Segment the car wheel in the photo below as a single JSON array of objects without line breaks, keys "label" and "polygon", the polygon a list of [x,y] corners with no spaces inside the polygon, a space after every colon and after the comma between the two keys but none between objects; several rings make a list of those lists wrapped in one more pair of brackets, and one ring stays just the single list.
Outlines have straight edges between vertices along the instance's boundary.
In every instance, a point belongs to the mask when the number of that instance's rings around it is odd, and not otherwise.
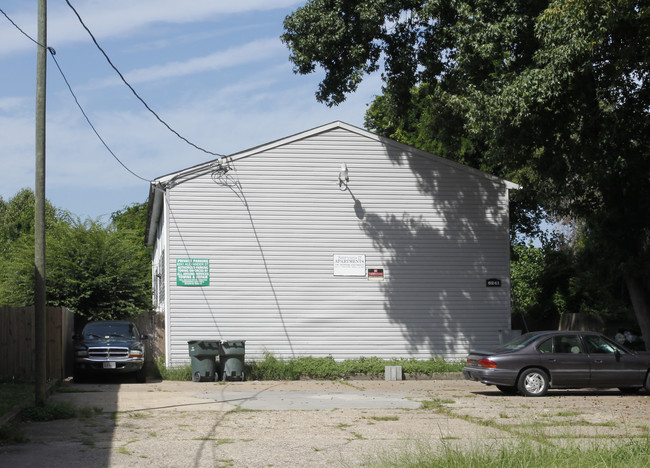
[{"label": "car wheel", "polygon": [[644,386],[647,392],[650,393],[650,370],[649,370],[646,376],[645,382]]},{"label": "car wheel", "polygon": [[193,374],[193,381],[196,382],[200,382],[201,380],[201,375],[198,371]]},{"label": "car wheel", "polygon": [[619,387],[619,391],[624,394],[634,394],[638,393],[641,389],[641,387]]},{"label": "car wheel", "polygon": [[546,373],[540,369],[532,368],[522,372],[518,380],[518,390],[525,396],[543,396],[547,393],[549,386],[549,379]]},{"label": "car wheel", "polygon": [[518,390],[516,386],[496,385],[497,389],[502,393],[506,395],[513,395],[517,394]]}]

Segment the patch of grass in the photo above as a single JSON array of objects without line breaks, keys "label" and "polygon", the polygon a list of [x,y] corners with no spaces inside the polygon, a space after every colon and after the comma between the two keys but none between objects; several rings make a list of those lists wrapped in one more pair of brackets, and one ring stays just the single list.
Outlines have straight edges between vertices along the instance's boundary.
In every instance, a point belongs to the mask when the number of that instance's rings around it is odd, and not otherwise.
[{"label": "patch of grass", "polygon": [[22,415],[22,420],[27,421],[40,422],[57,420],[62,419],[70,419],[75,418],[78,414],[78,409],[72,405],[67,403],[55,403],[47,402],[43,405],[31,405],[23,408]]},{"label": "patch of grass", "polygon": [[218,459],[214,461],[218,464],[216,466],[219,468],[225,468],[234,466],[234,460],[230,459]]},{"label": "patch of grass", "polygon": [[156,362],[156,370],[157,372],[163,380],[180,381],[192,381],[192,374],[191,365],[186,365],[184,366],[167,368],[165,365],[165,361],[164,357],[160,357]]},{"label": "patch of grass", "polygon": [[56,386],[55,392],[58,393],[100,393],[102,390],[92,389],[84,389],[79,387],[75,387],[68,384],[63,385]]},{"label": "patch of grass", "polygon": [[255,412],[259,412],[262,410],[243,408],[238,406],[234,409],[229,411],[229,413],[240,413]]},{"label": "patch of grass", "polygon": [[15,425],[11,424],[4,424],[0,426],[0,446],[5,445],[17,443],[22,443],[26,442],[26,438],[23,432],[18,429]]},{"label": "patch of grass", "polygon": [[396,416],[371,416],[370,419],[377,421],[398,421],[400,417]]},{"label": "patch of grass", "polygon": [[213,441],[217,442],[217,445],[220,445],[236,443],[234,439],[222,438],[215,438],[207,436],[203,436],[205,437],[200,437],[194,438],[191,440],[209,441]]},{"label": "patch of grass", "polygon": [[121,446],[117,449],[118,453],[120,453],[125,455],[129,455],[133,454],[124,446]]},{"label": "patch of grass", "polygon": [[82,439],[81,443],[86,446],[93,447],[95,446],[95,442],[93,439],[89,438],[84,438],[85,439]]},{"label": "patch of grass", "polygon": [[33,383],[14,382],[0,382],[0,415],[4,414],[12,410],[15,406],[28,404],[34,401],[35,394],[34,385]]},{"label": "patch of grass", "polygon": [[[341,361],[335,361],[332,356],[317,358],[305,356],[289,360],[278,359],[270,353],[266,353],[264,359],[260,361],[252,361],[245,364],[244,369],[245,374],[249,380],[297,380],[301,378],[323,379],[332,380],[348,378],[352,375],[364,375],[378,377],[382,377],[386,366],[402,366],[404,374],[420,374],[431,375],[443,372],[460,372],[466,363],[459,361],[446,361],[440,358],[432,358],[428,360],[406,359],[396,359],[386,360],[374,357],[363,357]],[[164,358],[160,358],[156,363],[157,370],[163,380],[192,380],[191,366],[187,365],[173,368],[165,368]]]},{"label": "patch of grass", "polygon": [[574,411],[570,411],[566,410],[568,411],[558,411],[560,412],[554,414],[548,413],[544,413],[539,416],[547,418],[558,417],[571,417],[578,416],[583,413]]},{"label": "patch of grass", "polygon": [[422,445],[408,448],[397,454],[387,452],[367,462],[362,466],[387,467],[424,468],[428,467],[455,468],[465,467],[474,468],[508,468],[536,466],[541,468],[582,466],[597,467],[625,468],[630,466],[641,467],[649,467],[650,438],[623,441],[615,446],[603,447],[598,441],[587,447],[581,445],[562,447],[535,444],[526,440],[503,444],[491,443],[489,451],[482,448],[455,447],[453,444],[443,443],[441,448]]},{"label": "patch of grass", "polygon": [[439,398],[435,398],[431,400],[426,400],[421,402],[421,409],[430,409],[439,410],[445,407],[446,404],[454,404],[456,400]]},{"label": "patch of grass", "polygon": [[605,422],[590,422],[583,419],[577,420],[557,420],[543,421],[536,421],[524,424],[519,425],[520,428],[533,428],[556,427],[579,427],[577,426],[586,427],[616,427],[616,423],[611,421]]},{"label": "patch of grass", "polygon": [[89,419],[93,417],[94,416],[99,415],[103,413],[103,409],[100,407],[80,407],[82,408],[77,408],[77,417],[81,419]]}]

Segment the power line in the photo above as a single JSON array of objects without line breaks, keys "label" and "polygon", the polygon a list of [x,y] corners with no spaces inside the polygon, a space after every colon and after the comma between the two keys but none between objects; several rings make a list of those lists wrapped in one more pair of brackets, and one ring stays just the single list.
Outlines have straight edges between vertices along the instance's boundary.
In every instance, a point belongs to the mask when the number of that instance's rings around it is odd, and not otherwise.
[{"label": "power line", "polygon": [[36,44],[42,47],[43,46],[37,42],[39,41],[37,41],[30,36],[15,23],[0,7],[0,11],[14,27],[30,40]]},{"label": "power line", "polygon": [[[151,180],[140,176],[123,163],[111,149],[99,133],[91,121],[81,105],[70,84],[55,56],[56,52],[52,47],[47,47],[47,49],[50,53],[55,64],[75,102],[87,122],[97,137],[114,159],[126,170],[137,178],[147,182],[151,182]],[[42,44],[41,44],[30,36],[23,30],[0,8],[0,11],[17,30],[39,47],[46,47]]]},{"label": "power line", "polygon": [[126,86],[130,89],[135,96],[145,107],[151,113],[169,130],[182,140],[193,147],[205,153],[222,158],[224,155],[207,150],[195,144],[184,137],[174,129],[155,112],[128,82],[120,71],[113,63],[107,54],[100,45],[90,30],[86,25],[77,11],[72,5],[69,0],[65,1],[75,14],[83,27],[87,32],[98,49],[104,56],[110,65],[118,75]]},{"label": "power line", "polygon": [[55,53],[52,48],[50,51],[52,58],[65,82],[69,90],[82,114],[97,137],[101,142],[107,150],[120,165],[130,173],[136,177],[142,180],[148,182],[152,181],[143,177],[142,177],[133,171],[122,162],[110,148],[105,141],[98,132],[95,127],[92,123],[81,105],[78,100],[73,90],[61,68],[54,54]]}]

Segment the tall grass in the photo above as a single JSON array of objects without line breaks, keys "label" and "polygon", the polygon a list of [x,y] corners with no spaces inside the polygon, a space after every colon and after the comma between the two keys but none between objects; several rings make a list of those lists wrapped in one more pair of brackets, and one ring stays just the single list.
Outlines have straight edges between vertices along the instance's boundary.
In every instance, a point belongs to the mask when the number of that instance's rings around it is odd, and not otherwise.
[{"label": "tall grass", "polygon": [[165,365],[165,361],[164,357],[160,357],[156,363],[156,367],[158,376],[164,380],[181,381],[192,380],[192,374],[191,365],[186,365],[178,367],[173,367],[167,368]]},{"label": "tall grass", "polygon": [[[424,374],[431,375],[442,372],[459,372],[465,364],[461,362],[449,362],[439,358],[434,358],[427,360],[405,359],[398,359],[384,360],[376,357],[352,359],[341,361],[335,361],[331,356],[318,358],[310,357],[300,357],[288,360],[279,359],[268,352],[262,361],[253,361],[245,363],[245,374],[248,380],[297,380],[301,378],[326,379],[330,380],[348,377],[354,375],[364,375],[374,377],[383,377],[385,366],[402,366],[404,373]],[[158,363],[158,371],[163,380],[192,380],[192,374],[190,365],[173,368],[165,368],[163,358]]]},{"label": "tall grass", "polygon": [[530,441],[492,443],[485,447],[464,448],[461,444],[444,443],[437,449],[421,445],[396,453],[384,453],[368,461],[363,465],[378,468],[394,467],[413,468],[521,468],[529,467],[542,468],[582,467],[597,468],[646,468],[650,467],[650,438],[630,439],[603,445],[595,441],[587,446],[574,445],[562,448],[546,444],[540,445]]},{"label": "tall grass", "polygon": [[309,357],[300,357],[289,360],[279,359],[267,353],[262,361],[247,363],[247,374],[252,378],[260,380],[294,380],[302,377],[326,379],[346,378],[353,375],[364,375],[374,377],[382,377],[386,366],[402,366],[403,372],[431,375],[442,372],[459,372],[465,364],[458,362],[449,362],[439,358],[432,358],[427,360],[407,359],[394,359],[386,360],[375,357],[352,359],[341,361],[335,361],[331,356],[319,358]]}]

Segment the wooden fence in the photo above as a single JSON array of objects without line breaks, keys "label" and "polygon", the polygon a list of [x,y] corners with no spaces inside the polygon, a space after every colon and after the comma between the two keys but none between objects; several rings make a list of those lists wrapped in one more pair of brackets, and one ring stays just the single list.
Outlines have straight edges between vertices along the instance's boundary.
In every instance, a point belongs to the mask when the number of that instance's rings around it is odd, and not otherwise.
[{"label": "wooden fence", "polygon": [[[0,307],[0,381],[7,380],[18,380],[33,381],[35,364],[34,307]],[[74,326],[74,315],[70,310],[59,307],[48,307],[46,317],[46,365],[47,379],[62,379],[72,374],[72,362],[73,358],[72,337]]]},{"label": "wooden fence", "polygon": [[164,314],[152,311],[143,313],[134,321],[140,332],[148,335],[148,339],[144,341],[146,361],[148,366],[155,366],[154,362],[164,355],[165,351],[165,344],[164,340],[165,334],[164,330],[165,326],[164,318]]},{"label": "wooden fence", "polygon": [[[0,307],[0,381],[14,380],[33,381],[35,368],[34,307]],[[85,321],[66,308],[56,307],[47,307],[46,332],[47,341],[46,356],[47,379],[63,379],[73,375],[73,343],[72,336],[76,329],[79,333]],[[153,312],[143,312],[135,321],[141,333],[148,334],[149,339],[145,341],[147,365],[154,366],[155,361],[164,354],[164,314]],[[75,316],[78,320],[75,326]]]}]

